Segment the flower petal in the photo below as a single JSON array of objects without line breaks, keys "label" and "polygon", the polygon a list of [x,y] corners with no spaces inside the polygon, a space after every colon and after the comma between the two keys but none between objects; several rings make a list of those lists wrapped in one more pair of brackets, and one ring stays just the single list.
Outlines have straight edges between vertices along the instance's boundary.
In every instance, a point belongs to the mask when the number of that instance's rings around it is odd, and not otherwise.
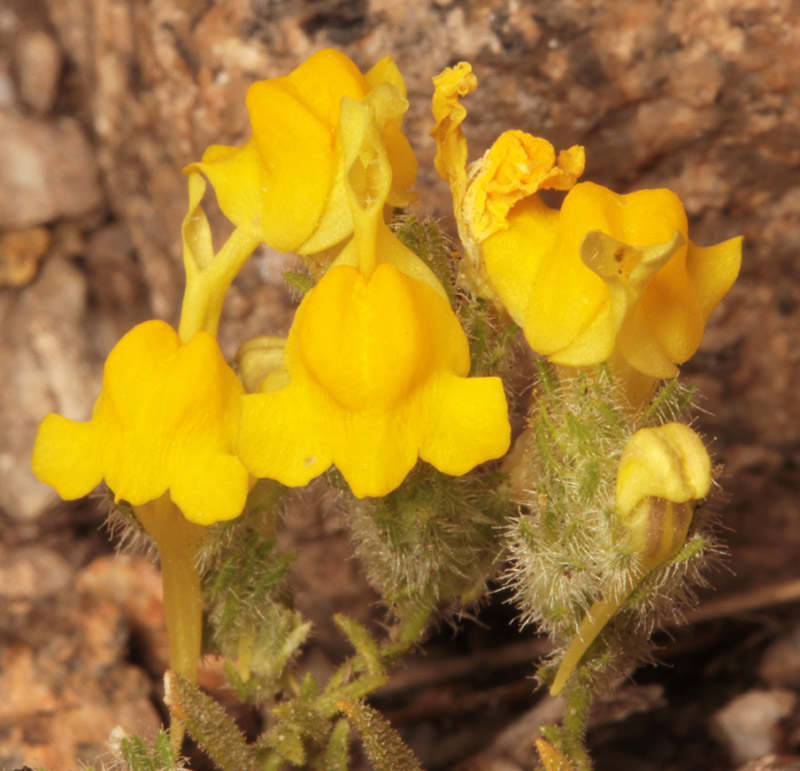
[{"label": "flower petal", "polygon": [[510,425],[508,421],[508,409],[502,381],[495,377],[465,378],[443,373],[432,381],[420,396],[422,416],[419,424],[423,432],[419,452],[421,458],[446,474],[463,475],[480,463],[500,457],[508,450],[510,443]]},{"label": "flower petal", "polygon": [[686,263],[686,268],[697,295],[704,321],[708,319],[711,313],[731,287],[738,275],[741,266],[742,238],[738,237],[707,247],[699,247],[690,242]]},{"label": "flower petal", "polygon": [[76,422],[55,414],[48,414],[40,424],[35,440],[31,463],[34,472],[41,481],[53,487],[64,500],[74,500],[91,492],[103,479],[102,467],[101,446],[91,423]]},{"label": "flower petal", "polygon": [[533,195],[513,207],[508,217],[509,227],[488,237],[481,246],[484,267],[492,287],[506,309],[517,324],[523,326],[532,288],[543,263],[552,250],[556,240],[559,212],[545,205],[537,195]]},{"label": "flower petal", "polygon": [[187,453],[174,465],[170,478],[170,496],[186,518],[199,524],[207,525],[235,518],[243,511],[248,492],[249,474],[237,456],[220,454],[212,455],[202,452],[193,454]]},{"label": "flower petal", "polygon": [[583,148],[577,146],[561,153],[557,163],[554,148],[550,142],[518,130],[504,132],[476,165],[476,169],[472,174],[464,200],[462,213],[473,239],[479,243],[498,231],[509,228],[507,216],[513,205],[542,189],[570,189],[582,172],[585,159]]},{"label": "flower petal", "polygon": [[415,425],[411,423],[406,409],[399,405],[395,410],[369,410],[348,414],[344,421],[342,433],[334,437],[334,462],[349,484],[354,495],[359,498],[384,496],[398,487],[417,461],[418,453]]},{"label": "flower petal", "polygon": [[214,145],[207,148],[201,162],[191,164],[184,169],[184,174],[198,171],[205,175],[214,188],[220,208],[234,224],[259,239],[275,238],[291,243],[295,240],[290,235],[271,232],[274,225],[262,217],[262,195],[270,183],[266,167],[259,153],[254,139],[250,139],[242,148]]},{"label": "flower petal", "polygon": [[288,486],[302,486],[329,468],[333,461],[330,436],[342,431],[340,414],[332,400],[324,398],[315,384],[308,382],[299,371],[288,386],[278,391],[244,396],[242,404],[242,424],[237,451],[243,462],[255,477],[274,479]]},{"label": "flower petal", "polygon": [[453,193],[454,209],[459,210],[466,177],[467,143],[460,125],[467,115],[466,109],[460,103],[460,98],[474,91],[477,87],[477,79],[473,73],[471,65],[466,62],[461,62],[455,67],[446,69],[433,79],[434,89],[432,108],[436,124],[429,134],[435,139],[437,151],[434,161],[436,170],[443,179],[449,181]]}]

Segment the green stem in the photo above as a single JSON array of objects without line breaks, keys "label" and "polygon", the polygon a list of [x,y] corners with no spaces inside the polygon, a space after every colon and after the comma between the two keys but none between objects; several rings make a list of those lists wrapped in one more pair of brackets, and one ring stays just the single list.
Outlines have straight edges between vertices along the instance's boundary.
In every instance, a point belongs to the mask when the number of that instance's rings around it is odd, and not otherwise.
[{"label": "green stem", "polygon": [[[159,498],[135,508],[137,518],[156,543],[161,564],[164,608],[169,642],[169,668],[196,684],[201,648],[202,622],[202,605],[203,601],[199,573],[196,566],[197,551],[208,528],[188,521],[172,501],[167,493]],[[179,750],[183,735],[183,727],[177,722],[170,730],[172,747]]]},{"label": "green stem", "polygon": [[578,771],[589,771],[592,767],[591,759],[584,743],[584,739],[591,701],[591,693],[588,687],[579,684],[570,689],[567,695],[567,709],[564,721],[563,738],[563,750]]},{"label": "green stem", "polygon": [[644,577],[647,571],[640,568],[632,573],[626,588],[618,592],[609,590],[604,598],[594,603],[581,622],[577,633],[570,643],[561,661],[554,680],[550,690],[551,695],[558,695],[583,656],[611,618],[615,615],[627,598]]}]

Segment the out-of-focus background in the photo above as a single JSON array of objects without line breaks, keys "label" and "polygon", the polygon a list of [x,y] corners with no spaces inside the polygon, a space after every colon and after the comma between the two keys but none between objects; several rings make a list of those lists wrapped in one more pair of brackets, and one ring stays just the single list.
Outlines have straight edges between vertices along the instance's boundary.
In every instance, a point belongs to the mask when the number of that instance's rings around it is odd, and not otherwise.
[{"label": "out-of-focus background", "polygon": [[[249,133],[244,97],[251,82],[286,73],[321,46],[339,47],[365,69],[388,53],[406,76],[410,106],[405,127],[420,161],[418,210],[449,220],[449,191],[432,169],[431,76],[462,59],[471,61],[481,85],[467,100],[470,159],[476,158],[508,127],[544,136],[561,149],[580,142],[587,149],[587,177],[621,191],[670,186],[686,204],[692,239],[703,246],[743,233],[746,247],[741,277],[711,319],[701,349],[683,371],[705,396],[697,423],[724,469],[719,509],[730,558],[686,626],[660,638],[662,667],[638,672],[636,682],[597,707],[590,736],[599,769],[799,769],[800,729],[800,329],[800,4],[792,0],[564,0],[438,0],[3,0],[0,9],[0,689],[0,768],[38,765],[69,770],[99,757],[114,726],[149,733],[155,728],[164,655],[158,572],[143,558],[113,558],[94,500],[63,504],[30,473],[29,457],[36,426],[47,411],[85,420],[98,391],[104,357],[122,333],[145,318],[177,319],[182,285],[179,228],[187,200],[181,168],[213,143],[239,144]],[[428,769],[513,771],[532,767],[533,726],[558,717],[558,706],[534,693],[530,658],[542,643],[508,625],[514,614],[500,599],[455,629],[446,623],[382,695],[379,705],[406,736]],[[281,536],[285,547],[301,551],[292,576],[301,607],[321,624],[305,663],[323,673],[347,650],[323,620],[338,610],[365,620],[379,616],[339,519],[320,505],[291,512]],[[286,332],[293,307],[280,275],[291,259],[262,249],[236,281],[226,305],[220,340],[227,355],[248,335]],[[203,683],[224,698],[219,666],[209,662]],[[770,752],[782,757],[745,764]]]}]

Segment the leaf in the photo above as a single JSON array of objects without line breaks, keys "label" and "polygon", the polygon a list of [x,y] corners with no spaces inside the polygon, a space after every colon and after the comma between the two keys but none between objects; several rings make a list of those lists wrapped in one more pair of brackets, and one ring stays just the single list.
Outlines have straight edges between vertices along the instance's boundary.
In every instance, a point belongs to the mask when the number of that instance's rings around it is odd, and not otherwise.
[{"label": "leaf", "polygon": [[247,771],[253,767],[255,759],[253,751],[247,744],[240,730],[221,705],[205,694],[186,678],[172,671],[168,671],[165,676],[165,700],[174,718],[178,720],[223,771]]},{"label": "leaf", "polygon": [[269,730],[266,734],[259,738],[257,745],[258,749],[265,747],[272,748],[286,760],[294,765],[299,766],[305,763],[306,755],[305,750],[300,732],[281,722]]},{"label": "leaf", "polygon": [[325,767],[327,771],[347,771],[349,766],[349,725],[347,720],[343,718],[337,722],[331,733],[326,752],[325,761]]},{"label": "leaf", "polygon": [[356,651],[363,657],[370,675],[381,675],[385,674],[378,646],[366,628],[342,614],[335,614],[333,620],[342,632],[346,635]]},{"label": "leaf", "polygon": [[405,744],[397,733],[381,714],[362,702],[341,700],[338,704],[339,709],[346,714],[350,722],[360,735],[365,752],[376,771],[423,771],[412,751]]},{"label": "leaf", "polygon": [[163,730],[159,730],[155,737],[152,748],[140,738],[135,735],[123,737],[120,742],[119,752],[130,771],[173,771],[184,767],[184,759],[174,754],[170,746],[168,734]]}]

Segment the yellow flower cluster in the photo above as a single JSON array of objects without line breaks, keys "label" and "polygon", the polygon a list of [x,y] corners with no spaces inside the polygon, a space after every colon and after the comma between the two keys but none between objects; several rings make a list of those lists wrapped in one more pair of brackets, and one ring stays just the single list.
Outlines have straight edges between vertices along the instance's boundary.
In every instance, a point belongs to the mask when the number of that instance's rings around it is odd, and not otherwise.
[{"label": "yellow flower cluster", "polygon": [[[126,500],[157,543],[162,560],[173,669],[194,678],[200,653],[202,597],[195,556],[208,525],[240,515],[255,476],[301,487],[335,465],[357,497],[385,496],[397,488],[420,459],[446,474],[461,475],[508,452],[511,429],[503,383],[498,377],[470,377],[470,346],[445,289],[426,263],[400,241],[387,224],[395,208],[411,204],[418,164],[401,128],[408,105],[403,77],[388,56],[364,74],[342,53],[322,49],[288,75],[253,84],[246,97],[253,136],[241,147],[211,146],[200,161],[187,166],[189,205],[182,229],[186,288],[177,331],[162,321],[147,321],[125,334],[106,360],[102,389],[88,423],[48,414],[39,428],[32,459],[34,472],[66,499],[81,497],[105,480],[116,501]],[[470,66],[464,62],[434,78],[436,169],[449,183],[465,257],[460,266],[467,288],[493,302],[520,326],[531,348],[557,365],[576,367],[606,363],[632,405],[641,405],[660,379],[673,377],[700,344],[706,321],[739,274],[741,238],[702,248],[690,241],[686,214],[678,197],[669,190],[644,190],[623,195],[580,178],[584,171],[585,151],[577,145],[557,154],[548,141],[513,129],[502,134],[482,158],[468,166],[461,99],[478,87]],[[615,524],[638,559],[633,584],[676,554],[688,535],[694,503],[707,495],[711,482],[710,461],[700,438],[684,425],[672,424],[634,434],[619,464]],[[287,339],[257,338],[241,348],[237,372],[227,364],[215,338],[226,291],[245,261],[260,243],[304,256],[321,277],[299,305]],[[596,635],[628,595],[610,593],[591,608],[563,660],[552,690],[558,692]],[[235,230],[216,253],[202,201],[208,182]],[[544,741],[539,748],[547,768],[563,767],[561,753]],[[546,189],[566,192],[561,207],[552,209],[538,194]]]},{"label": "yellow flower cluster", "polygon": [[[82,495],[104,478],[116,496],[139,506],[168,492],[187,518],[203,524],[232,517],[242,509],[250,474],[302,486],[335,463],[357,496],[382,496],[396,488],[420,457],[449,474],[460,474],[507,451],[511,436],[502,384],[497,378],[469,378],[468,343],[442,287],[427,266],[394,236],[383,219],[387,208],[409,203],[417,163],[400,127],[407,107],[403,78],[389,57],[363,75],[344,54],[323,49],[289,75],[254,84],[246,97],[254,135],[240,148],[210,146],[201,162],[188,166],[190,203],[183,231],[187,286],[178,336],[163,322],[149,322],[128,333],[109,356],[101,395],[88,425],[49,415],[42,424],[33,458],[35,472],[67,498]],[[462,64],[437,76],[433,102],[438,171],[449,180],[474,287],[503,305],[522,328],[532,348],[560,364],[577,366],[617,360],[649,378],[667,378],[697,349],[707,317],[735,279],[741,258],[739,238],[705,249],[691,243],[681,202],[667,189],[619,195],[590,182],[576,183],[584,168],[584,149],[574,146],[557,157],[550,143],[517,130],[504,133],[478,163],[466,168],[467,145],[460,125],[466,114],[459,100],[477,86],[469,65]],[[337,258],[301,304],[285,346],[271,346],[270,357],[284,357],[280,375],[247,396],[214,342],[225,291],[242,263],[261,240],[275,248],[311,254],[340,244]],[[211,181],[223,210],[238,228],[217,255],[200,203],[206,186],[201,174]],[[560,210],[546,206],[537,193],[545,187],[569,191]]]},{"label": "yellow flower cluster", "polygon": [[[66,498],[78,498],[104,479],[116,497],[139,507],[168,493],[186,518],[204,525],[233,517],[242,511],[250,475],[272,478],[292,486],[303,485],[335,463],[357,496],[383,496],[397,487],[420,457],[448,474],[463,474],[478,464],[505,454],[511,439],[504,389],[499,378],[469,378],[469,346],[442,286],[425,264],[393,235],[384,221],[384,209],[410,204],[417,163],[401,128],[406,105],[404,81],[392,60],[386,57],[364,75],[344,54],[324,49],[287,76],[253,84],[246,97],[254,135],[242,148],[210,146],[200,163],[189,165],[189,211],[182,227],[187,283],[178,335],[164,322],[147,322],[126,335],[108,357],[102,390],[90,422],[84,425],[50,414],[41,425],[32,459],[35,472]],[[225,292],[244,260],[261,240],[276,249],[313,254],[341,244],[338,258],[299,307],[279,365],[283,345],[269,345],[271,377],[260,382],[260,392],[246,396],[235,374],[224,361],[214,338]],[[237,228],[223,248],[214,255],[209,226],[200,204],[206,186],[201,174],[213,184],[220,206]]]}]

